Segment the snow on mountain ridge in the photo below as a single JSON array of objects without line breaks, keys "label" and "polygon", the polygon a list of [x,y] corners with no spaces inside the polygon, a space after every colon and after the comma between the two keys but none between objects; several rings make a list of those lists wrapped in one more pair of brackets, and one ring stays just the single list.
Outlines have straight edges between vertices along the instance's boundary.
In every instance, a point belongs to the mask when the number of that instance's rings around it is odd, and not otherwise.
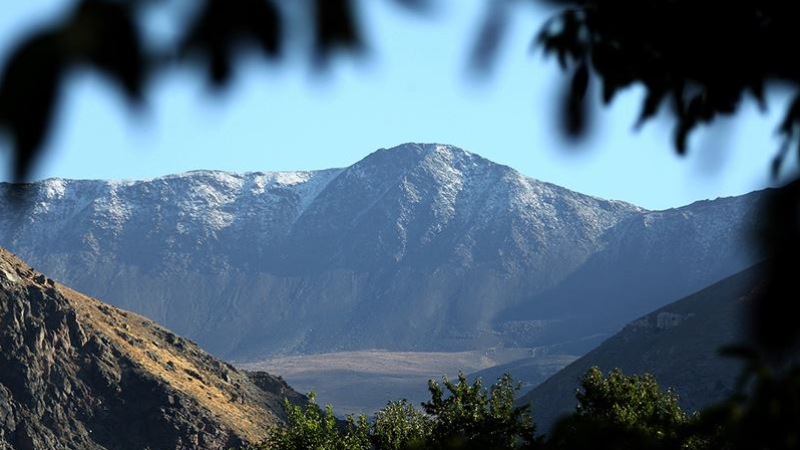
[{"label": "snow on mountain ridge", "polygon": [[[511,214],[523,220],[513,227],[526,226],[540,234],[557,227],[559,204],[570,205],[569,209],[586,210],[572,215],[595,223],[600,230],[609,225],[607,214],[595,210],[604,200],[592,198],[524,176],[515,170],[454,146],[441,144],[405,144],[393,148],[378,150],[347,168],[312,171],[234,173],[214,170],[200,170],[136,181],[101,181],[95,188],[99,193],[92,202],[93,220],[101,228],[117,233],[138,209],[145,211],[155,207],[150,224],[154,231],[172,229],[180,236],[196,232],[205,239],[216,239],[218,233],[235,225],[231,232],[256,232],[259,242],[276,242],[288,233],[322,192],[336,179],[337,183],[315,209],[323,208],[312,214],[324,230],[327,215],[341,209],[339,205],[329,211],[323,205],[342,195],[353,195],[360,200],[347,206],[350,228],[377,207],[373,214],[391,215],[395,230],[383,236],[396,242],[395,258],[402,259],[409,238],[423,246],[429,244],[455,221],[466,230],[491,228],[491,223]],[[37,208],[44,215],[61,215],[56,212],[46,212],[51,203],[70,195],[70,186],[81,181],[53,179],[43,183],[39,189],[45,199]],[[409,234],[408,227],[415,220],[421,220],[425,227]],[[157,205],[167,202],[179,207],[161,211]],[[346,194],[338,188],[362,190]]]},{"label": "snow on mountain ridge", "polygon": [[[464,187],[465,174],[454,165],[455,156],[450,148],[442,146],[437,146],[435,151],[428,155],[422,163],[422,167],[428,171],[437,186],[434,202],[435,229],[428,232],[439,232],[456,213],[456,203],[457,197]],[[429,235],[423,239],[430,239]]]},{"label": "snow on mountain ridge", "polygon": [[46,180],[43,184],[43,188],[45,197],[50,198],[60,198],[64,195],[66,188],[66,182],[61,179],[52,179]]},{"label": "snow on mountain ridge", "polygon": [[[32,211],[35,216],[55,214],[60,217],[64,214],[51,210],[56,203],[71,205],[76,212],[88,206],[93,211],[94,221],[99,227],[111,231],[119,231],[137,207],[142,195],[175,196],[175,203],[178,207],[175,229],[180,235],[191,232],[190,222],[205,228],[207,236],[232,225],[236,219],[234,204],[243,201],[247,197],[255,198],[273,195],[275,190],[287,190],[295,194],[298,206],[295,216],[299,216],[306,207],[342,169],[328,169],[315,171],[273,172],[252,172],[238,173],[209,170],[199,170],[140,180],[76,180],[53,178],[39,182],[37,189],[37,198]],[[73,188],[76,184],[93,183],[102,194],[85,202],[69,197],[81,189]],[[187,183],[184,187],[176,190],[175,180]],[[137,192],[137,196],[131,196],[130,191]],[[162,187],[163,182],[171,188]],[[74,207],[84,202],[85,206]]]},{"label": "snow on mountain ridge", "polygon": [[[151,221],[155,229],[171,229],[185,235],[195,229],[208,239],[237,222],[246,227],[260,216],[268,222],[259,227],[264,239],[273,240],[288,230],[331,183],[342,175],[337,185],[353,187],[353,182],[364,190],[360,196],[367,201],[348,213],[354,222],[380,202],[390,201],[383,207],[394,216],[397,237],[404,248],[408,235],[406,228],[413,219],[421,219],[427,222],[427,229],[415,237],[423,245],[431,241],[456,219],[461,223],[481,228],[509,213],[520,214],[524,221],[544,233],[552,225],[543,224],[557,219],[557,207],[551,200],[567,194],[575,198],[567,201],[578,208],[585,202],[587,215],[596,215],[595,207],[604,200],[591,198],[523,175],[510,167],[496,163],[452,145],[411,143],[374,152],[348,168],[311,171],[234,173],[214,170],[199,170],[142,180],[87,181],[54,179],[43,181],[37,191],[41,200],[34,208],[37,215],[66,217],[80,210],[75,199],[63,200],[74,192],[86,189],[69,188],[77,183],[97,183],[93,190],[100,193],[91,201],[96,223],[105,229],[118,231],[138,208],[148,209],[166,201],[179,206],[165,215],[157,209]],[[48,211],[53,202],[69,205],[73,213]],[[498,182],[510,188],[510,192],[498,192]],[[601,217],[587,218],[603,228]],[[619,208],[634,206],[620,203]],[[277,208],[283,211],[274,217]],[[262,216],[269,212],[273,217]]]},{"label": "snow on mountain ridge", "polygon": [[109,193],[107,196],[99,198],[93,203],[93,209],[96,215],[108,220],[107,222],[103,220],[97,220],[96,222],[100,228],[112,230],[116,232],[121,232],[125,222],[130,219],[134,212],[133,206],[121,199],[117,191],[117,187],[111,183]]}]

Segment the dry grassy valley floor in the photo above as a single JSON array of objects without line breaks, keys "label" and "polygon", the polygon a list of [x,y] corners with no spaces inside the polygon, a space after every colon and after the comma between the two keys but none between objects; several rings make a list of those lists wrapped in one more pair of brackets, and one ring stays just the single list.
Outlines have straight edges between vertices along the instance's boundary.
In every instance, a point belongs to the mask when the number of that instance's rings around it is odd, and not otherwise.
[{"label": "dry grassy valley floor", "polygon": [[[337,415],[342,416],[351,413],[373,413],[386,405],[389,400],[407,399],[416,405],[429,398],[426,382],[431,379],[441,380],[443,374],[454,380],[460,370],[467,374],[531,356],[531,350],[524,348],[459,352],[395,352],[379,350],[358,351],[279,357],[260,362],[238,363],[238,367],[248,370],[262,370],[283,377],[293,388],[302,393],[316,392],[319,405],[332,404]],[[483,383],[487,386],[496,380],[485,379]],[[564,360],[564,365],[573,359]]]}]

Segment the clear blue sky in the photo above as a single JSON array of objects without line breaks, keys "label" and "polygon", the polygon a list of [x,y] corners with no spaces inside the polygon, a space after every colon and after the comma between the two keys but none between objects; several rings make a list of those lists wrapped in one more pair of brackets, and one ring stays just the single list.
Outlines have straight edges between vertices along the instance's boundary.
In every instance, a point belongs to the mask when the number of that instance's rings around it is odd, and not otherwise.
[{"label": "clear blue sky", "polygon": [[[486,2],[482,0],[445,0],[425,17],[399,10],[388,1],[363,0],[362,9],[369,51],[365,58],[338,57],[328,76],[315,76],[306,61],[296,55],[281,64],[249,63],[228,92],[218,98],[207,95],[204,81],[193,73],[173,73],[160,78],[150,88],[146,113],[139,116],[127,108],[113,87],[94,75],[78,74],[70,80],[44,159],[35,172],[34,178],[139,179],[198,169],[245,171],[307,170],[349,166],[376,149],[406,142],[433,142],[453,144],[494,161],[511,166],[526,175],[599,197],[625,200],[650,209],[663,209],[709,198],[742,194],[769,185],[768,166],[778,144],[774,129],[787,101],[776,93],[768,114],[761,115],[749,99],[738,117],[693,135],[689,157],[677,157],[671,145],[671,124],[654,122],[633,133],[641,92],[633,88],[595,116],[593,138],[585,144],[572,148],[560,138],[554,116],[553,96],[560,73],[556,62],[530,50],[530,42],[549,12],[528,7],[518,7],[492,75],[480,83],[466,72],[467,55]],[[22,32],[73,2],[61,0],[29,0],[5,4],[0,19],[0,59],[5,59],[7,51]],[[147,25],[168,38],[171,24],[164,16],[155,18]],[[8,148],[0,146],[0,163],[8,167]]]}]

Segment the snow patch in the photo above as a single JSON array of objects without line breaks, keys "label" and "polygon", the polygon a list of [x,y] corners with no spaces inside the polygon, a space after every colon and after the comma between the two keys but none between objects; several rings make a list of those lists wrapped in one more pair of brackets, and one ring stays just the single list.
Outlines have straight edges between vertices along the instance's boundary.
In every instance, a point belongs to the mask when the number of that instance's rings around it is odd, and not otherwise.
[{"label": "snow patch", "polygon": [[96,199],[94,203],[93,208],[98,217],[95,221],[101,228],[112,230],[116,232],[122,231],[124,224],[134,215],[134,207],[123,198],[121,198],[118,192],[118,188],[123,185],[119,184],[108,183],[109,191],[105,196]]},{"label": "snow patch", "polygon": [[63,198],[66,191],[67,182],[62,179],[55,178],[43,181],[42,191],[46,199],[58,199]]}]

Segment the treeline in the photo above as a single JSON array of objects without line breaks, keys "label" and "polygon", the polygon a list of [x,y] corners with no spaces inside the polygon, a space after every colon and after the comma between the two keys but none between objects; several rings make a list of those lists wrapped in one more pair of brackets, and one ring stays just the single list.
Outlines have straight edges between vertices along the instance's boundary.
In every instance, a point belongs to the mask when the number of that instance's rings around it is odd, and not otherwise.
[{"label": "treeline", "polygon": [[[471,384],[462,373],[455,382],[444,377],[441,384],[433,380],[429,381],[430,400],[422,403],[421,411],[405,400],[391,401],[370,420],[364,415],[348,415],[344,422],[336,418],[331,405],[321,408],[315,403],[313,393],[307,406],[285,403],[289,426],[272,428],[266,440],[246,450],[428,450],[473,449],[477,450],[652,449],[716,450],[721,449],[800,449],[800,393],[797,373],[779,377],[764,372],[744,383],[728,401],[698,413],[689,414],[680,408],[677,395],[671,389],[661,389],[653,375],[625,375],[618,368],[606,374],[594,366],[582,376],[576,395],[576,410],[557,423],[548,434],[538,434],[530,405],[514,405],[514,399],[520,387],[507,373],[488,388],[478,379]],[[750,394],[743,394],[745,383]]]}]

